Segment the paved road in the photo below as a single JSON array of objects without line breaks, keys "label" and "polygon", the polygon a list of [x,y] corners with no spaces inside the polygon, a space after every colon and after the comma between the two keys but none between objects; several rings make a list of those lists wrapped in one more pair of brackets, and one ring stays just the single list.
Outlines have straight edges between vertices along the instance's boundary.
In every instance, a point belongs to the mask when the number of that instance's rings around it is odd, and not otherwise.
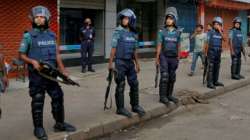
[{"label": "paved road", "polygon": [[105,138],[100,138],[100,140],[162,140],[226,140],[249,139],[250,133],[250,108],[249,110],[250,102],[250,96],[249,94],[250,86],[242,88],[218,97],[211,100],[209,104],[203,105],[200,104],[178,109],[178,110],[168,116],[165,116],[155,120],[148,122],[118,133],[112,135]]}]

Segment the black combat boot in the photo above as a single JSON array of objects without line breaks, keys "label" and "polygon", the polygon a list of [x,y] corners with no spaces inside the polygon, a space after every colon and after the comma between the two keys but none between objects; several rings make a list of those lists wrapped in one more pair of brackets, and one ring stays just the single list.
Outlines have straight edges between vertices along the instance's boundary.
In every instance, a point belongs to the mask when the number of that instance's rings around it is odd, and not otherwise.
[{"label": "black combat boot", "polygon": [[121,83],[117,84],[115,96],[117,109],[116,113],[119,115],[122,115],[127,117],[130,118],[132,117],[132,113],[131,113],[126,109],[124,107],[124,94],[125,82],[119,82]]},{"label": "black combat boot", "polygon": [[95,71],[92,67],[88,67],[88,71],[91,72],[95,72]]},{"label": "black combat boot", "polygon": [[160,81],[159,90],[159,98],[160,96],[159,102],[165,104],[165,105],[169,105],[169,101],[167,97],[167,87],[168,77],[166,73],[162,73]]},{"label": "black combat boot", "polygon": [[167,88],[168,86],[167,91],[167,96],[168,100],[174,102],[176,104],[178,104],[179,100],[179,99],[173,96],[173,91],[175,82],[169,82]]},{"label": "black combat boot", "polygon": [[56,132],[60,132],[64,131],[68,132],[72,132],[76,131],[76,128],[72,125],[68,123],[64,122],[65,118],[64,110],[64,106],[62,105],[56,106],[54,103],[53,108],[53,109],[52,113],[54,118],[56,122],[56,124],[54,126],[54,131]]},{"label": "black combat boot", "polygon": [[43,103],[44,105],[43,101],[44,95],[42,94],[36,94],[32,99],[32,104],[31,102],[32,110],[32,114],[34,129],[34,134],[37,139],[42,140],[47,140],[48,138],[46,133],[43,127]]},{"label": "black combat boot", "polygon": [[145,113],[144,109],[140,106],[139,105],[139,96],[138,87],[137,89],[133,91],[134,90],[131,90],[130,95],[130,103],[132,107],[132,111],[136,113],[139,113],[137,114],[141,117],[145,115]]},{"label": "black combat boot", "polygon": [[233,57],[232,59],[231,72],[231,78],[234,80],[240,80],[240,79],[239,75],[237,75],[237,59]]},{"label": "black combat boot", "polygon": [[34,130],[34,134],[37,139],[42,140],[48,140],[47,134],[46,133],[43,127],[35,127]]},{"label": "black combat boot", "polygon": [[213,63],[209,63],[208,71],[207,78],[207,87],[213,89],[215,89],[216,88],[214,84],[213,83],[213,71],[214,67]]},{"label": "black combat boot", "polygon": [[245,79],[245,77],[240,74],[241,70],[241,58],[239,58],[239,62],[237,64],[237,68],[236,72],[237,74],[240,79]]}]

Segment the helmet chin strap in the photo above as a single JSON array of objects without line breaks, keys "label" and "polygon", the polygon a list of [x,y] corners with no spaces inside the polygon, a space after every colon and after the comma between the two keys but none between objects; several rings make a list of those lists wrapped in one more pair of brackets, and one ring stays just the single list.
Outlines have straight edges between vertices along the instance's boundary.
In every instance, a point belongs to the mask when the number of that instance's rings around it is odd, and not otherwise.
[{"label": "helmet chin strap", "polygon": [[126,25],[121,24],[122,27],[125,28],[130,28],[128,27],[130,26]]},{"label": "helmet chin strap", "polygon": [[32,23],[32,27],[35,28],[39,29],[44,30],[48,29],[49,27],[48,21],[46,20],[44,25],[38,25],[34,22]]},{"label": "helmet chin strap", "polygon": [[237,28],[238,27],[234,27],[235,29],[240,30],[241,30],[241,27]]},{"label": "helmet chin strap", "polygon": [[92,25],[88,22],[85,22],[84,24],[85,28],[86,26],[90,26]]},{"label": "helmet chin strap", "polygon": [[171,27],[176,28],[178,27],[174,24],[172,25],[167,25],[166,23],[165,27],[167,28]]}]

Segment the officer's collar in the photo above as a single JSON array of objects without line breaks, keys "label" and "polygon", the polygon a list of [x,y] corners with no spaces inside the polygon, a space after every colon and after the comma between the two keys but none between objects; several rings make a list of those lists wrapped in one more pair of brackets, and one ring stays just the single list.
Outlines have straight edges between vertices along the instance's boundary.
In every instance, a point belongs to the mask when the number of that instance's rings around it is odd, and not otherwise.
[{"label": "officer's collar", "polygon": [[177,30],[176,28],[173,28],[171,31],[170,28],[166,27],[165,26],[166,31],[171,32],[173,32]]},{"label": "officer's collar", "polygon": [[214,28],[211,30],[214,32],[220,32]]},{"label": "officer's collar", "polygon": [[37,32],[48,32],[50,30],[48,29],[42,30],[38,28],[34,28],[33,30]]},{"label": "officer's collar", "polygon": [[119,26],[118,28],[125,31],[129,32],[129,29],[125,28],[120,25]]},{"label": "officer's collar", "polygon": [[234,26],[233,30],[237,30],[241,31],[241,29],[239,28],[235,28]]},{"label": "officer's collar", "polygon": [[83,26],[84,29],[88,29],[92,29],[92,26],[89,26],[89,28],[86,27],[88,26]]}]

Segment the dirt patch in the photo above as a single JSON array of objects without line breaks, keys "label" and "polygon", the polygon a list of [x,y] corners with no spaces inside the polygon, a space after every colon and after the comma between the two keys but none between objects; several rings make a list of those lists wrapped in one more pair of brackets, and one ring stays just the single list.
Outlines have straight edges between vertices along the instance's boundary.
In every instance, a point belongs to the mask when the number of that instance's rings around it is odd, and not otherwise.
[{"label": "dirt patch", "polygon": [[184,90],[180,90],[176,92],[176,96],[180,99],[180,103],[183,105],[194,104],[198,103],[201,104],[206,104],[210,103],[208,101],[203,99],[202,96],[202,94],[196,91],[187,89],[182,89]]}]

